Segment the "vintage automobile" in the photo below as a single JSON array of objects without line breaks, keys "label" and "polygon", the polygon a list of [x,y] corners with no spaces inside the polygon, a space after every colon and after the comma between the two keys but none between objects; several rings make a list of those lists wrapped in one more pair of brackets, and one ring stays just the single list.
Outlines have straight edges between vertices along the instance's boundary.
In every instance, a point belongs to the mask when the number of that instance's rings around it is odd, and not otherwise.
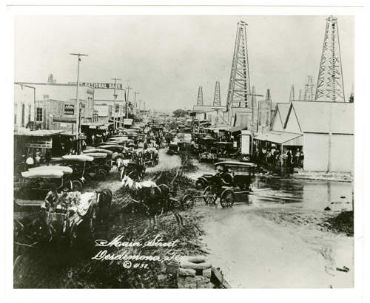
[{"label": "vintage automobile", "polygon": [[110,144],[116,144],[124,146],[126,146],[126,145],[128,141],[129,140],[127,136],[120,136],[122,137],[117,137],[109,138],[105,143],[109,145]]},{"label": "vintage automobile", "polygon": [[90,171],[95,173],[95,178],[99,180],[103,179],[107,176],[110,171],[112,166],[111,159],[106,153],[86,153],[85,155],[93,158],[93,160],[89,169]]},{"label": "vintage automobile", "polygon": [[89,148],[85,150],[84,149],[83,154],[96,153],[106,153],[108,155],[112,156],[114,152],[110,150],[106,149],[98,148]]},{"label": "vintage automobile", "polygon": [[55,186],[59,192],[65,192],[73,190],[73,185],[71,181],[72,169],[68,167],[49,166],[48,168],[44,167],[36,167],[21,173],[21,177],[19,181],[14,184],[15,209],[18,210],[23,208],[28,209],[29,207],[40,206],[50,188]]},{"label": "vintage automobile", "polygon": [[143,150],[144,164],[147,166],[155,166],[159,163],[159,159],[158,150],[155,148],[150,147],[145,150]]},{"label": "vintage automobile", "polygon": [[125,148],[125,147],[118,144],[107,144],[106,143],[99,145],[98,149],[104,149],[109,150],[113,152],[123,153],[121,152],[126,149]]},{"label": "vintage automobile", "polygon": [[179,144],[177,143],[179,142],[175,142],[173,141],[169,143],[167,153],[168,154],[170,155],[179,154],[180,148]]},{"label": "vintage automobile", "polygon": [[234,158],[237,154],[237,149],[233,147],[233,142],[214,142],[214,145],[217,150],[217,154],[219,159],[230,158]]},{"label": "vintage automobile", "polygon": [[73,173],[70,177],[73,178],[73,190],[80,191],[82,190],[83,185],[87,180],[91,179],[90,173],[94,170],[91,164],[95,158],[82,154],[84,155],[65,155],[59,158],[54,158],[50,161],[57,165],[62,165],[70,167],[73,169]]},{"label": "vintage automobile", "polygon": [[202,196],[206,204],[215,204],[217,199],[220,198],[221,207],[227,207],[232,206],[235,200],[240,201],[248,201],[249,194],[251,190],[250,186],[253,180],[255,173],[255,169],[257,166],[253,163],[234,161],[223,161],[215,164],[215,167],[223,173],[211,174],[205,174],[196,180],[196,189],[205,189]]}]

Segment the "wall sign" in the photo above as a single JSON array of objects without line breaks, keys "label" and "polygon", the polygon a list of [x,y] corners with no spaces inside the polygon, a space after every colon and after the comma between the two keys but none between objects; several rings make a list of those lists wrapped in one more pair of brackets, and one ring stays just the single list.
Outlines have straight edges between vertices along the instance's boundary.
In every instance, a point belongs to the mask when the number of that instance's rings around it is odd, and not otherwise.
[{"label": "wall sign", "polygon": [[72,104],[64,104],[64,115],[73,115],[75,114],[74,105]]}]

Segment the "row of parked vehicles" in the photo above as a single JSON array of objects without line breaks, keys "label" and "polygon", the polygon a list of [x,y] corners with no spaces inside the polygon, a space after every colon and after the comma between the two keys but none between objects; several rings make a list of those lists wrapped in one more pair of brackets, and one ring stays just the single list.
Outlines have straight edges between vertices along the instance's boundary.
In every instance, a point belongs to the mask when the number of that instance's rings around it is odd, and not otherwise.
[{"label": "row of parked vehicles", "polygon": [[105,142],[100,143],[96,146],[87,147],[80,155],[65,155],[61,157],[52,158],[48,166],[38,166],[21,173],[21,176],[16,176],[14,187],[14,191],[16,206],[39,205],[41,200],[43,200],[46,194],[50,189],[51,184],[55,185],[59,192],[81,191],[86,183],[93,180],[100,181],[105,179],[113,166],[117,166],[120,170],[131,169],[138,162],[137,158],[141,159],[144,166],[153,166],[157,165],[159,161],[158,152],[155,148],[148,148],[144,150],[140,145],[140,133],[136,130],[131,130],[120,134],[114,135]]},{"label": "row of parked vehicles", "polygon": [[[154,165],[158,163],[158,152],[154,149],[143,150],[140,146],[139,131],[131,130],[127,132],[115,135],[104,142],[88,147],[79,155],[66,155],[51,159],[48,165],[33,167],[16,176],[14,184],[14,194],[15,226],[17,230],[23,229],[22,233],[27,232],[24,228],[23,220],[33,217],[40,218],[39,214],[41,209],[42,219],[38,226],[37,231],[42,230],[42,234],[51,236],[58,230],[57,234],[64,237],[70,244],[75,243],[78,231],[82,229],[88,231],[90,235],[93,233],[96,220],[104,218],[112,199],[112,192],[108,189],[82,193],[85,185],[91,181],[100,181],[105,179],[114,165],[118,165],[121,170],[132,169],[130,163],[135,163],[134,158],[140,155],[144,158],[146,154],[144,165]],[[46,206],[45,199],[53,189],[56,193],[58,202],[57,207]]]}]

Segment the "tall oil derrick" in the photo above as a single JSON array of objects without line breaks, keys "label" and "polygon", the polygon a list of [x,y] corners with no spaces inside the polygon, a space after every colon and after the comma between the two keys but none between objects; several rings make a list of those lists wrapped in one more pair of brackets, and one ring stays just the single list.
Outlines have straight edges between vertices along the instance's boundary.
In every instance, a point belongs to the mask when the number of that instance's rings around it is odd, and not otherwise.
[{"label": "tall oil derrick", "polygon": [[295,100],[295,89],[293,84],[291,87],[289,99],[290,103],[291,102]]},{"label": "tall oil derrick", "polygon": [[221,106],[220,88],[220,82],[218,81],[216,81],[215,88],[214,97],[213,106]]},{"label": "tall oil derrick", "polygon": [[342,68],[339,37],[337,18],[331,16],[326,19],[326,26],[321,59],[315,96],[315,101],[345,102],[344,87]]},{"label": "tall oil derrick", "polygon": [[237,28],[232,65],[229,83],[227,98],[227,103],[226,107],[229,114],[229,122],[231,122],[232,108],[250,107],[249,101],[250,89],[249,65],[248,60],[247,37],[246,31],[247,25],[243,20],[237,23]]},{"label": "tall oil derrick", "polygon": [[202,86],[199,86],[198,91],[197,101],[197,105],[198,105],[202,106],[203,104],[203,93]]},{"label": "tall oil derrick", "polygon": [[304,100],[307,101],[313,101],[314,99],[314,90],[313,77],[311,76],[307,76],[307,81],[305,85],[304,92]]}]

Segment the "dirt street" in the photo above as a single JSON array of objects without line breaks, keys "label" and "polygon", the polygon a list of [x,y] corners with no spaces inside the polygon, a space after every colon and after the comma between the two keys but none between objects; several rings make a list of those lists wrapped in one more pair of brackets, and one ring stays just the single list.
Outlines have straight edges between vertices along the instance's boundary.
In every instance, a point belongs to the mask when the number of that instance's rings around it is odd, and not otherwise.
[{"label": "dirt street", "polygon": [[[236,203],[232,209],[226,209],[202,206],[198,210],[204,217],[203,226],[205,233],[203,240],[208,249],[211,262],[222,269],[228,282],[234,287],[250,288],[303,287],[328,288],[353,287],[353,238],[342,234],[335,234],[327,230],[324,222],[326,218],[339,211],[351,209],[352,184],[341,182],[313,181],[257,177],[252,187],[253,192],[250,198],[250,203]],[[202,171],[209,173],[212,169],[210,165],[200,164],[202,170],[189,175],[195,179],[200,176]],[[343,267],[347,267],[349,271],[340,271]],[[331,209],[325,212],[326,207]]]},{"label": "dirt street", "polygon": [[[215,267],[220,267],[232,287],[252,288],[303,287],[326,288],[353,287],[353,237],[328,231],[324,223],[326,218],[341,210],[351,208],[352,184],[343,182],[312,181],[258,177],[252,186],[253,192],[250,196],[249,203],[241,201],[226,209],[206,206],[200,198],[191,213],[183,213],[189,224],[193,220],[204,232],[200,244],[209,253],[208,258]],[[66,281],[69,268],[76,268],[91,256],[77,256],[74,266],[68,258],[64,258],[61,264],[59,253],[51,251],[46,255],[42,252],[33,251],[22,259],[22,272],[18,273],[18,287],[70,287]],[[110,187],[116,199],[121,185],[117,171],[113,169],[106,181],[90,183],[85,192]],[[159,166],[147,168],[148,173],[179,167],[181,162],[178,156],[169,156],[161,149]],[[206,164],[195,163],[199,170],[186,175],[194,180],[204,173],[214,172],[213,166]],[[118,221],[106,227],[112,235],[128,227]],[[187,254],[200,254],[195,245],[187,248]],[[176,220],[169,216],[165,223],[171,222],[171,228]],[[38,280],[45,276],[50,277],[45,281]],[[198,241],[198,236],[191,236],[194,241]],[[47,275],[43,274],[47,268]],[[45,257],[40,258],[39,253]],[[45,262],[50,265],[45,267]]]}]

